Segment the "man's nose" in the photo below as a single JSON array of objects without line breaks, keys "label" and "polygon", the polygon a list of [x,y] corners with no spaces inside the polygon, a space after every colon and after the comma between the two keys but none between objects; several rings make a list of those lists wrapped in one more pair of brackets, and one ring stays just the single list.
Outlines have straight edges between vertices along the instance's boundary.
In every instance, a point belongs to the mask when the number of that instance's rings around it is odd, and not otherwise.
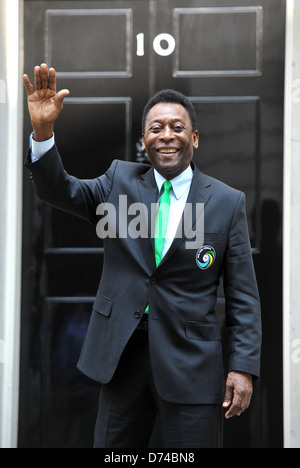
[{"label": "man's nose", "polygon": [[168,126],[166,126],[161,133],[161,138],[166,141],[169,141],[173,139],[173,133],[172,129]]}]

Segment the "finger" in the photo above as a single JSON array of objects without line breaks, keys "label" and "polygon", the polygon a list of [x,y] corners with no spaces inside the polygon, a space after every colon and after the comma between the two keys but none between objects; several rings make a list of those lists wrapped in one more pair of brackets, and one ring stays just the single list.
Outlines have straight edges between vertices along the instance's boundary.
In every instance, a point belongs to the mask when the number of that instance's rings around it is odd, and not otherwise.
[{"label": "finger", "polygon": [[49,71],[49,84],[48,82],[49,89],[51,89],[55,94],[56,92],[56,72],[54,68],[50,68]]},{"label": "finger", "polygon": [[240,416],[248,407],[250,403],[250,401],[248,395],[243,393],[235,392],[233,400],[229,410],[225,415],[227,419],[234,416]]},{"label": "finger", "polygon": [[41,73],[39,65],[34,68],[34,80],[35,90],[38,91],[40,90],[42,86],[41,81]]},{"label": "finger", "polygon": [[223,406],[225,407],[229,407],[229,409],[225,415],[227,419],[235,415],[237,411],[242,399],[241,396],[237,390],[230,386],[227,386]]},{"label": "finger", "polygon": [[33,85],[31,83],[27,74],[24,74],[23,77],[23,81],[28,95],[29,95],[33,94],[34,90]]},{"label": "finger", "polygon": [[225,413],[225,418],[228,419],[232,417],[237,415],[238,417],[241,413],[241,411],[238,405],[233,404],[229,407],[231,408]]},{"label": "finger", "polygon": [[48,66],[45,64],[41,64],[40,68],[41,72],[41,79],[42,89],[47,89],[48,87],[49,80],[48,77]]}]

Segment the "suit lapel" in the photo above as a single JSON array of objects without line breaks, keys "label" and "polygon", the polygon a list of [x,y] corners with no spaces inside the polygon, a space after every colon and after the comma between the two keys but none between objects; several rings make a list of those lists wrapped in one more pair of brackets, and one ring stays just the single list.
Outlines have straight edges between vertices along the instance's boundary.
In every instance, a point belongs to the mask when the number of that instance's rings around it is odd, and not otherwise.
[{"label": "suit lapel", "polygon": [[157,185],[155,180],[154,171],[153,167],[151,167],[146,173],[142,175],[138,182],[141,200],[143,204],[146,208],[144,212],[148,228],[148,235],[152,245],[153,253],[153,260],[154,258],[154,234],[155,212],[155,207],[157,203],[158,195],[158,190]]}]

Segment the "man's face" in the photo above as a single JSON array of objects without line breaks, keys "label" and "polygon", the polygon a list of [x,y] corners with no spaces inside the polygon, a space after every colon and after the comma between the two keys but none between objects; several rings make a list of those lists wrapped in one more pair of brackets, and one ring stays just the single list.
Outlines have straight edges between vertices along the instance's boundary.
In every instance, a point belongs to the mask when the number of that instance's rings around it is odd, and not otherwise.
[{"label": "man's face", "polygon": [[166,179],[170,180],[177,176],[182,172],[190,165],[193,155],[194,149],[198,148],[198,142],[199,136],[197,131],[193,132],[190,118],[188,113],[184,107],[180,104],[174,103],[159,103],[150,109],[145,122],[145,132],[143,135],[143,150],[147,152],[149,158],[154,168]]}]

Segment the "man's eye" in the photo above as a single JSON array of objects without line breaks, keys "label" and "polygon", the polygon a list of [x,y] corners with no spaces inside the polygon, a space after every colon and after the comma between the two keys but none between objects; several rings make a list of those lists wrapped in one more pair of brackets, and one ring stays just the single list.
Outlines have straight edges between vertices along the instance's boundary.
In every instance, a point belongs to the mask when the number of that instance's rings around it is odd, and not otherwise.
[{"label": "man's eye", "polygon": [[157,126],[155,126],[150,129],[152,132],[157,133],[161,131],[161,127]]},{"label": "man's eye", "polygon": [[174,129],[174,131],[178,133],[184,131],[184,127],[180,126],[176,126],[172,128]]}]

